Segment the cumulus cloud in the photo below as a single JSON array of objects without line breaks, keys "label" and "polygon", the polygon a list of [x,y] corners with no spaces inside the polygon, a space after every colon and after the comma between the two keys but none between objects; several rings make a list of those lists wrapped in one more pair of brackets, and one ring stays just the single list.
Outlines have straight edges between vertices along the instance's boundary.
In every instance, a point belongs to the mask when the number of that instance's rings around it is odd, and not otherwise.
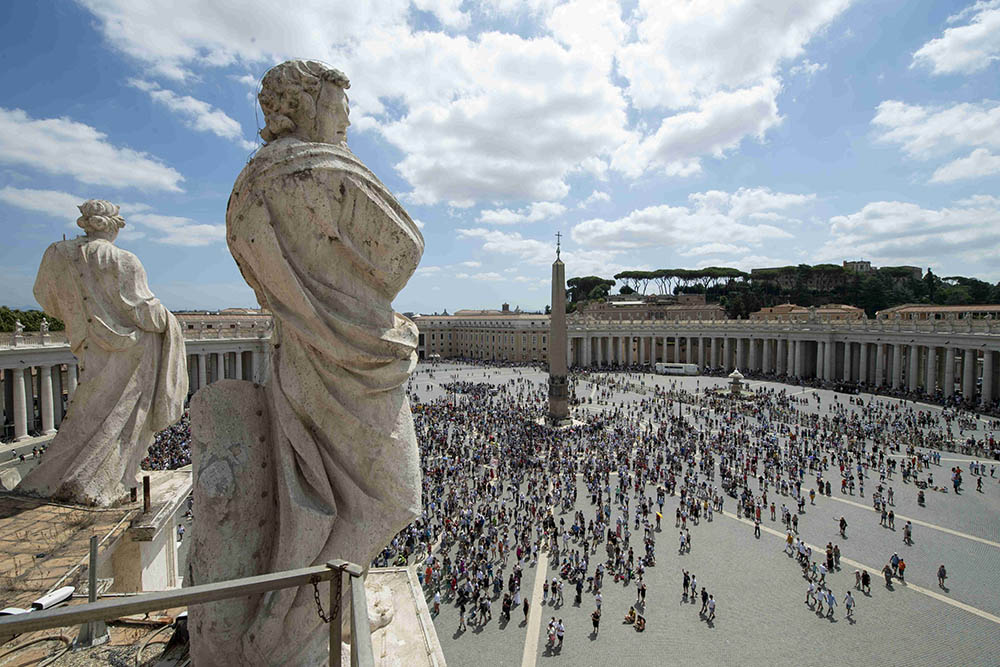
[{"label": "cumulus cloud", "polygon": [[156,83],[139,79],[130,79],[128,84],[148,94],[153,101],[165,107],[182,118],[186,126],[196,131],[210,133],[233,142],[247,150],[253,150],[257,145],[245,139],[240,124],[221,110],[203,101],[190,96],[183,96],[161,87]]},{"label": "cumulus cloud", "polygon": [[922,159],[964,147],[981,146],[1000,148],[1000,103],[991,102],[955,104],[951,106],[933,106],[911,105],[894,99],[879,103],[872,124],[881,129],[880,141],[899,144],[904,152],[911,157]]},{"label": "cumulus cloud", "polygon": [[[831,238],[822,249],[820,254],[827,257],[842,257],[845,248],[850,248],[853,253],[880,262],[931,265],[950,264],[957,267],[958,262],[990,261],[1000,241],[1000,200],[991,196],[978,196],[956,202],[951,206],[938,209],[925,208],[913,203],[898,201],[880,201],[867,204],[861,210],[851,214],[833,217],[830,221]],[[988,273],[996,273],[992,267]]]},{"label": "cumulus cloud", "polygon": [[849,0],[816,0],[809,2],[794,0],[734,0],[724,3],[702,2],[664,2],[660,0],[640,0],[637,12],[637,40],[623,47],[618,57],[619,68],[628,81],[628,96],[638,108],[688,108],[719,92],[753,88],[774,77],[781,64],[802,56],[806,45],[849,6]]},{"label": "cumulus cloud", "polygon": [[[412,188],[403,199],[416,204],[467,207],[483,201],[559,201],[569,194],[569,178],[580,173],[604,179],[609,168],[632,176],[656,169],[677,177],[699,173],[703,156],[724,157],[748,137],[762,139],[781,119],[777,106],[779,68],[801,56],[807,44],[842,12],[849,0],[735,0],[723,9],[707,3],[668,3],[646,0],[624,11],[619,0],[530,1],[492,0],[475,6],[456,0],[379,0],[350,4],[305,0],[292,13],[276,3],[256,0],[236,8],[200,0],[177,0],[171,10],[187,20],[164,22],[158,7],[127,0],[80,0],[92,12],[111,46],[144,63],[151,74],[188,80],[211,68],[238,66],[257,75],[270,63],[305,53],[338,66],[350,75],[353,131],[377,132],[402,154],[395,167]],[[203,119],[213,112],[167,90],[164,97],[190,118]],[[416,30],[411,22],[412,8],[432,13],[446,30]],[[511,20],[529,27],[521,34],[510,34]],[[215,131],[227,132],[223,118],[214,115]],[[641,112],[630,119],[627,98]],[[246,74],[248,87],[257,78]]]},{"label": "cumulus cloud", "polygon": [[483,210],[480,214],[478,221],[483,223],[504,225],[509,224],[538,222],[561,215],[567,210],[564,205],[553,202],[535,202],[520,210],[503,209]]},{"label": "cumulus cloud", "polygon": [[[524,237],[521,233],[482,228],[461,228],[457,230],[459,238],[480,240],[482,250],[488,254],[513,257],[528,265],[543,266],[551,265],[555,258],[555,249],[552,243]],[[597,274],[610,275],[624,268],[620,260],[621,252],[613,249],[591,250],[570,250],[563,248],[561,256],[567,266],[572,266],[574,274],[580,275]]]},{"label": "cumulus cloud", "polygon": [[788,232],[774,225],[754,223],[751,216],[757,213],[765,213],[802,206],[812,201],[816,195],[808,194],[775,193],[765,188],[742,188],[735,192],[709,191],[689,195],[690,206],[656,205],[633,211],[616,220],[593,219],[581,222],[571,229],[571,238],[580,245],[624,249],[679,246],[701,246],[708,238],[722,238],[729,242],[757,245],[765,241],[793,237]]},{"label": "cumulus cloud", "polygon": [[132,215],[130,219],[160,233],[153,240],[167,245],[188,246],[204,246],[212,243],[225,241],[225,224],[203,224],[185,217],[164,215],[152,213],[140,213]]},{"label": "cumulus cloud", "polygon": [[717,254],[720,255],[735,255],[745,253],[751,249],[747,246],[741,246],[725,243],[714,242],[692,247],[681,253],[688,256],[700,256]]},{"label": "cumulus cloud", "polygon": [[[142,203],[119,203],[121,213],[126,219],[126,226],[120,234],[119,239],[132,241],[145,237],[155,242],[180,246],[201,246],[223,241],[225,237],[225,226],[199,223],[188,218],[158,214],[152,211],[149,205]],[[0,189],[0,201],[15,207],[65,220],[74,228],[79,214],[78,206],[88,198],[73,194],[54,190],[22,189],[8,186]]]},{"label": "cumulus cloud", "polygon": [[981,0],[948,19],[949,23],[966,22],[962,25],[947,28],[941,36],[926,43],[914,53],[912,65],[929,68],[933,74],[971,74],[984,70],[1000,58],[1000,0]]},{"label": "cumulus cloud", "polygon": [[64,117],[58,118],[36,119],[19,109],[0,109],[0,163],[31,168],[44,173],[71,177],[84,184],[123,188],[132,187],[144,190],[161,190],[181,192],[182,175],[147,153],[112,145],[105,134],[90,126]]},{"label": "cumulus cloud", "polygon": [[995,154],[984,148],[974,149],[967,157],[957,159],[938,168],[932,176],[931,181],[940,183],[977,178],[1000,173],[1000,155]]},{"label": "cumulus cloud", "polygon": [[819,72],[824,70],[827,68],[827,64],[823,63],[823,64],[812,62],[806,59],[801,62],[793,66],[789,70],[789,72],[792,76],[803,75],[807,78],[810,78]]},{"label": "cumulus cloud", "polygon": [[610,194],[602,191],[595,190],[578,204],[578,208],[586,208],[598,202],[606,202],[611,200]]}]

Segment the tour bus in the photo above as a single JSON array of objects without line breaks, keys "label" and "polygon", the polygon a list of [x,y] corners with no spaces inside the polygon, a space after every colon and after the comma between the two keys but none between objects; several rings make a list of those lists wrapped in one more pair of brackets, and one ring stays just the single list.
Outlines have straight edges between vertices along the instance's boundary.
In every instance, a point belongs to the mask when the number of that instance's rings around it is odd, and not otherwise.
[{"label": "tour bus", "polygon": [[697,364],[685,363],[655,363],[655,371],[660,374],[677,375],[696,375],[699,373]]}]

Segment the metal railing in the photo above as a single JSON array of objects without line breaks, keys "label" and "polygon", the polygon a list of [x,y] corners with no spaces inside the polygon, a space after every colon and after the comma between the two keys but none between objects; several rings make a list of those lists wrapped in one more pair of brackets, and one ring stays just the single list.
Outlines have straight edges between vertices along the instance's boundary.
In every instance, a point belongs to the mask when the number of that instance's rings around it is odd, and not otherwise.
[{"label": "metal railing", "polygon": [[211,602],[287,588],[318,584],[330,580],[329,611],[328,617],[331,664],[339,664],[342,638],[342,624],[340,618],[341,599],[345,575],[350,577],[351,667],[374,667],[374,661],[363,572],[361,566],[341,560],[331,560],[324,566],[315,566],[167,591],[146,593],[124,598],[107,599],[91,603],[28,613],[0,619],[0,637],[9,637],[25,633],[98,621],[106,621],[137,613],[144,613]]}]

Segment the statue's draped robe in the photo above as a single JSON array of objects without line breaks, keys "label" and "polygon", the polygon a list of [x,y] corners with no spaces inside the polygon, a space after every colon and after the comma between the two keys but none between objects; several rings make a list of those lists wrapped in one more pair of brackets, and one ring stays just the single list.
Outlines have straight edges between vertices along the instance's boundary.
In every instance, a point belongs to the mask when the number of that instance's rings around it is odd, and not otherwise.
[{"label": "statue's draped robe", "polygon": [[180,419],[188,388],[184,339],[175,317],[151,294],[144,269],[135,255],[101,239],[77,238],[52,244],[44,254],[34,288],[35,297],[47,313],[64,320],[72,351],[79,361],[79,384],[66,414],[40,465],[25,477],[18,490],[58,499],[105,505],[122,499],[126,489],[136,486],[136,474],[155,433]]},{"label": "statue's draped robe", "polygon": [[[415,270],[424,247],[418,228],[383,184],[344,146],[310,143],[287,137],[264,146],[236,181],[227,211],[227,239],[234,258],[262,305],[274,315],[271,376],[264,390],[269,414],[269,443],[278,511],[262,529],[275,533],[263,571],[270,572],[321,564],[338,557],[367,567],[373,556],[420,512],[420,469],[412,418],[404,386],[416,363],[417,328],[410,320],[392,311],[391,302]],[[296,665],[329,636],[317,615],[310,586],[263,595],[244,640],[244,660]]]}]

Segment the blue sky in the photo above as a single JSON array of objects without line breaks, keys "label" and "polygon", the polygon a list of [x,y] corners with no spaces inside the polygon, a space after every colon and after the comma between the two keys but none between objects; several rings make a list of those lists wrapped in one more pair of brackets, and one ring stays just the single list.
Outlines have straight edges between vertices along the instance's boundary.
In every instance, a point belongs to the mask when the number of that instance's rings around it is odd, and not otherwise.
[{"label": "blue sky", "polygon": [[420,268],[394,304],[399,311],[429,312],[510,303],[529,310],[544,307],[555,232],[563,232],[567,275],[611,275],[621,270],[726,265],[740,268],[861,259],[1000,280],[997,250],[1000,245],[1000,0],[957,2],[790,0],[672,2],[600,0],[373,0],[362,3],[315,0],[293,4],[266,2],[83,0],[75,2],[9,2],[0,4],[0,34],[4,48],[0,110],[0,255],[5,277],[0,303],[32,305],[31,285],[45,246],[75,232],[76,205],[89,197],[120,202],[128,224],[118,243],[141,257],[155,293],[172,309],[256,305],[223,241],[225,205],[234,179],[259,143],[255,88],[266,68],[292,56],[324,60],[352,79],[350,145],[422,225],[427,247]]}]

